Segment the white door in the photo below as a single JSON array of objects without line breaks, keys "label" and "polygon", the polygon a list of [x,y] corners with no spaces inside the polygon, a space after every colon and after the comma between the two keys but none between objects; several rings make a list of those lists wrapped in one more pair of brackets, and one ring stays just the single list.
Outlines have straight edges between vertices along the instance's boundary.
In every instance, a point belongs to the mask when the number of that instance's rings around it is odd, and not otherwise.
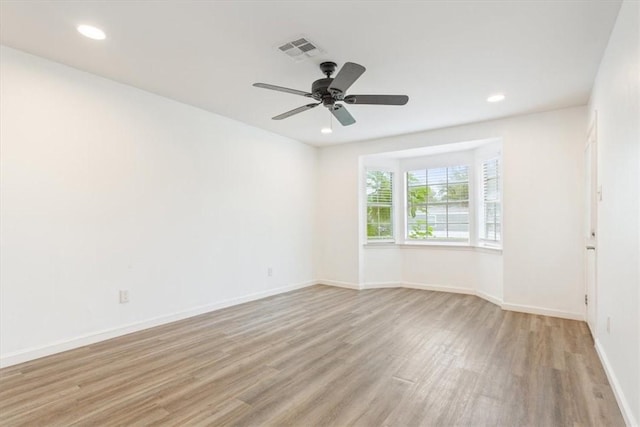
[{"label": "white door", "polygon": [[596,329],[597,274],[596,268],[597,262],[597,207],[598,199],[597,176],[597,151],[596,128],[595,120],[589,131],[587,143],[585,149],[585,186],[586,190],[585,205],[585,234],[586,290],[585,301],[587,322],[593,336],[595,337]]}]

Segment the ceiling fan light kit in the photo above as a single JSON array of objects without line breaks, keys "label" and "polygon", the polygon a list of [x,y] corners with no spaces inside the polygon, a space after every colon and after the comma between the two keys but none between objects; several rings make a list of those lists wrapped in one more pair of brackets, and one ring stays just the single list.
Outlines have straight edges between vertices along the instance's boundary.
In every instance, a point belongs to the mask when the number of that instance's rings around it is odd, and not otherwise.
[{"label": "ceiling fan light kit", "polygon": [[337,68],[337,63],[327,61],[320,64],[320,70],[327,76],[312,83],[311,92],[306,92],[294,89],[262,83],[254,83],[253,86],[312,98],[318,102],[305,105],[273,117],[273,120],[281,120],[321,105],[325,106],[343,126],[349,126],[356,122],[344,105],[336,102],[343,102],[351,105],[356,104],[379,105],[405,105],[408,101],[408,96],[404,95],[346,95],[346,91],[366,70],[364,66],[347,61],[334,78],[331,77]]}]

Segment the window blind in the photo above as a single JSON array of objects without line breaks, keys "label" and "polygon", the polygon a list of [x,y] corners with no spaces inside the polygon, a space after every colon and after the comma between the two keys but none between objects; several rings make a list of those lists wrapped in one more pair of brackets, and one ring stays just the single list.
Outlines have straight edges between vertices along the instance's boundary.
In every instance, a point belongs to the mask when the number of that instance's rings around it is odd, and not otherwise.
[{"label": "window blind", "polygon": [[493,158],[483,162],[482,167],[482,188],[483,195],[482,224],[480,238],[488,241],[499,242],[501,239],[501,199],[500,176],[500,165],[499,158]]},{"label": "window blind", "polygon": [[367,206],[367,240],[390,240],[394,238],[393,231],[393,173],[385,171],[372,171],[367,171],[366,182]]},{"label": "window blind", "polygon": [[407,227],[406,234],[408,239],[417,240],[464,241],[469,241],[469,188],[468,165],[416,170],[407,172],[406,176],[407,186]]}]

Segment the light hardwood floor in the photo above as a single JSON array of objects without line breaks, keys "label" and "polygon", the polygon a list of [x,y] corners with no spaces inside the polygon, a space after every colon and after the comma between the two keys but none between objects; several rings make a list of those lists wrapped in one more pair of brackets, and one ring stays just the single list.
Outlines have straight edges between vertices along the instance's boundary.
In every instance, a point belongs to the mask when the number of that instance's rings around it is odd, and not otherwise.
[{"label": "light hardwood floor", "polygon": [[473,296],[405,289],[350,290],[323,286],[314,286],[177,322],[0,370],[0,425],[176,425],[415,426],[420,425],[587,426],[620,426],[624,423],[584,322],[502,311],[499,307]]}]

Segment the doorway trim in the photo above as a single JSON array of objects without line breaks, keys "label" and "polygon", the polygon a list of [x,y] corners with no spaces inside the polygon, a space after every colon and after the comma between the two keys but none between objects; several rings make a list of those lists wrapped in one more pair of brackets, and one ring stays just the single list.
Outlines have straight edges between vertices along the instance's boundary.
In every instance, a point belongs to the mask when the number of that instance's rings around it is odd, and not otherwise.
[{"label": "doorway trim", "polygon": [[[597,299],[598,295],[597,266],[598,208],[599,196],[598,165],[597,124],[597,111],[594,111],[593,117],[589,125],[584,151],[585,165],[585,197],[585,239],[584,260],[585,282],[585,318],[594,340],[597,332]],[[594,282],[590,288],[590,281]]]}]

